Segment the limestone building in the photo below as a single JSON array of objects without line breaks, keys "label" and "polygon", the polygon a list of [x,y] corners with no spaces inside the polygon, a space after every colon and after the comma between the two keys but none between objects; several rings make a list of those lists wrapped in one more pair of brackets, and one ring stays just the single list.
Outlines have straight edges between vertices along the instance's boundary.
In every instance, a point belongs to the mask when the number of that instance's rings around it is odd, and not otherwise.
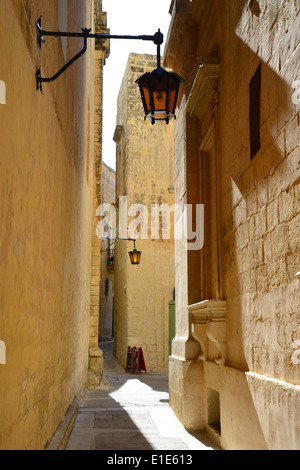
[{"label": "limestone building", "polygon": [[68,422],[72,420],[79,399],[86,386],[89,367],[95,384],[101,381],[101,353],[97,348],[98,326],[98,310],[93,316],[93,299],[99,295],[99,290],[92,291],[96,276],[99,281],[99,264],[94,263],[91,246],[96,242],[92,218],[99,199],[97,192],[101,175],[96,169],[101,159],[101,145],[102,69],[110,45],[90,40],[86,53],[54,82],[43,84],[43,95],[36,87],[36,72],[39,66],[43,77],[51,77],[82,48],[82,39],[47,38],[41,49],[38,44],[36,30],[36,19],[41,16],[45,30],[80,31],[83,26],[98,30],[105,29],[106,20],[101,0],[61,0],[50,2],[39,0],[5,0],[0,2],[0,78],[1,84],[0,117],[0,310],[0,335],[1,347],[0,370],[0,449],[5,450],[40,450],[49,444],[50,448],[60,448],[67,437]]},{"label": "limestone building", "polygon": [[[110,44],[109,40],[101,40],[97,39],[95,42],[94,65],[95,70],[94,89],[94,104],[93,108],[94,120],[93,137],[94,135],[93,176],[92,211],[91,268],[90,307],[89,357],[88,388],[92,389],[96,388],[100,385],[103,378],[103,353],[98,346],[99,315],[100,295],[100,281],[101,277],[100,272],[100,256],[101,242],[97,235],[97,225],[99,221],[97,214],[97,210],[102,199],[102,140],[103,80],[103,69],[106,59],[109,55],[110,51]],[[95,33],[109,33],[107,26],[107,17],[106,13],[102,11],[102,0],[100,1],[94,1],[94,11]]]},{"label": "limestone building", "polygon": [[171,208],[174,202],[173,123],[168,126],[163,122],[152,126],[150,121],[143,121],[143,107],[138,86],[135,82],[142,74],[157,68],[156,57],[149,55],[130,54],[118,100],[117,126],[114,139],[117,144],[117,205],[118,213],[117,236],[124,238],[137,238],[136,248],[142,252],[141,264],[137,266],[131,266],[128,253],[133,247],[133,242],[118,241],[115,246],[115,354],[120,364],[125,367],[128,346],[142,348],[146,364],[147,371],[168,371],[169,344],[169,301],[173,299],[174,283],[174,250],[173,217],[171,212],[169,219],[170,234],[164,238],[161,229],[164,223],[160,217],[151,217],[151,206]]},{"label": "limestone building", "polygon": [[204,205],[204,246],[201,250],[186,249],[185,240],[176,240],[175,274],[176,294],[176,336],[173,342],[170,363],[170,404],[187,428],[207,430],[218,440],[224,449],[299,449],[300,383],[299,345],[300,341],[299,300],[299,176],[300,134],[297,86],[300,76],[300,13],[299,3],[291,0],[277,2],[230,0],[172,0],[171,7],[172,19],[165,52],[165,64],[186,79],[179,100],[175,133],[175,202],[194,205]]},{"label": "limestone building", "polygon": [[[114,335],[114,324],[113,320],[114,302],[114,245],[110,249],[110,244],[107,240],[103,240],[101,244],[100,278],[100,297],[99,320],[99,342],[103,342],[112,340]],[[115,207],[116,197],[116,172],[104,163],[102,163],[102,176],[101,180],[102,188],[102,205],[106,204]],[[112,227],[111,226],[108,235],[110,235]]]}]

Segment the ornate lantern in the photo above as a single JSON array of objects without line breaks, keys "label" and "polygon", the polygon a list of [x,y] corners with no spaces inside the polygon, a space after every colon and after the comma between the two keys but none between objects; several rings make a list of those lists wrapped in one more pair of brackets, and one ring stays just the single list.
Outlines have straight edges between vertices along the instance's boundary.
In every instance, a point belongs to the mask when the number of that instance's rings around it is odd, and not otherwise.
[{"label": "ornate lantern", "polygon": [[146,73],[135,82],[139,85],[146,118],[150,119],[153,125],[156,120],[161,121],[166,121],[167,125],[172,117],[176,119],[175,112],[180,84],[183,82],[183,79],[173,72],[168,72],[159,66],[159,67],[150,73]]}]

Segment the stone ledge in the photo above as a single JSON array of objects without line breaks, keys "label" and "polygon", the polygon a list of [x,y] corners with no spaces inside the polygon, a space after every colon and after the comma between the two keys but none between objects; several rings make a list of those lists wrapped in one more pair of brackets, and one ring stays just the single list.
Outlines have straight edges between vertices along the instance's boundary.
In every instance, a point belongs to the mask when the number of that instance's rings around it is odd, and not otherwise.
[{"label": "stone ledge", "polygon": [[75,397],[73,401],[60,424],[57,429],[54,435],[48,444],[46,445],[45,450],[57,451],[58,450],[64,450],[66,446],[74,424],[79,406],[84,393],[84,389],[77,397]]},{"label": "stone ledge", "polygon": [[220,65],[217,63],[204,63],[199,66],[191,92],[186,105],[186,110],[192,117],[195,116],[201,121],[203,120],[206,113],[209,107],[214,101],[215,94],[218,88],[219,75]]},{"label": "stone ledge", "polygon": [[199,361],[205,361],[207,360],[215,362],[220,365],[224,365],[226,361],[226,301],[224,300],[212,299],[214,300],[206,300],[189,306],[188,310],[190,317],[192,337],[200,344],[201,351],[197,359]]},{"label": "stone ledge", "polygon": [[188,310],[191,315],[191,320],[193,324],[197,322],[202,323],[206,323],[210,321],[225,321],[226,315],[226,300],[210,299],[212,300],[205,300],[195,304],[188,306]]}]

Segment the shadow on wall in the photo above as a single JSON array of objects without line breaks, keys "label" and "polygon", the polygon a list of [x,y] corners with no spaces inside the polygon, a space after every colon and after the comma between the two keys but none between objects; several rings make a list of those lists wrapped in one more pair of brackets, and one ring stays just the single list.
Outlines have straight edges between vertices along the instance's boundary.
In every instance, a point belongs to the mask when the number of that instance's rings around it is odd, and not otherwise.
[{"label": "shadow on wall", "polygon": [[[262,23],[258,1],[246,2],[234,32],[238,40],[234,50],[227,53],[240,59],[235,85],[236,102],[231,109],[238,111],[237,117],[226,113],[223,130],[226,140],[222,152],[225,156],[225,163],[230,169],[226,176],[230,179],[228,197],[231,202],[227,207],[235,208],[223,216],[227,230],[224,240],[227,251],[225,255],[227,279],[228,364],[259,373],[247,373],[247,382],[263,435],[270,449],[296,449],[298,444],[293,442],[297,426],[293,419],[292,400],[285,398],[291,394],[296,396],[296,386],[291,386],[289,393],[283,383],[278,386],[276,378],[295,384],[299,382],[299,367],[292,362],[293,349],[292,345],[299,332],[294,315],[298,287],[296,275],[299,250],[295,231],[297,211],[295,186],[299,180],[299,159],[296,155],[300,139],[299,110],[293,101],[294,83],[300,76],[295,43],[291,30],[290,42],[287,34],[283,42],[290,43],[288,52],[279,48],[281,28],[269,30],[270,44],[260,43],[253,33],[250,37],[245,18],[251,10],[251,27],[257,31]],[[261,80],[253,100],[259,103],[256,115],[258,121],[259,144],[255,152],[251,154],[252,137],[251,132],[251,81],[260,67]],[[269,22],[274,24],[279,11],[271,4],[268,8]],[[276,415],[287,417],[288,424],[285,429],[282,423],[276,421]],[[245,137],[245,122],[248,126],[248,143]],[[263,378],[265,374],[276,379],[268,381]],[[228,160],[232,155],[236,156],[233,164]],[[226,61],[236,68],[235,60]],[[235,362],[235,358],[242,358],[240,364]],[[250,88],[245,89],[246,78]]]},{"label": "shadow on wall", "polygon": [[[296,24],[283,34],[282,13],[276,3],[268,5],[263,13],[260,8],[263,2],[226,0],[223,12],[222,52],[220,64],[220,119],[218,131],[220,135],[218,150],[222,156],[218,170],[220,177],[222,216],[222,243],[224,267],[223,283],[226,300],[227,354],[225,367],[246,372],[239,384],[244,393],[240,395],[232,389],[235,378],[219,373],[227,383],[228,393],[220,394],[222,418],[232,406],[239,410],[237,422],[244,416],[243,424],[248,432],[254,429],[253,441],[269,448],[286,449],[298,446],[293,440],[297,432],[297,425],[292,417],[291,400],[286,398],[296,393],[296,385],[292,385],[288,394],[282,383],[299,384],[299,365],[293,364],[294,345],[299,335],[299,322],[295,313],[299,288],[296,274],[299,269],[299,222],[297,218],[297,197],[295,187],[299,182],[299,144],[300,140],[299,111],[294,102],[295,84],[300,77],[298,41],[294,38],[298,32]],[[187,156],[187,175],[195,174],[195,148]],[[190,141],[195,142],[199,153],[198,136],[191,135]],[[265,374],[272,378],[264,387],[262,379]],[[286,417],[286,423],[276,422],[276,416]],[[193,297],[192,284],[189,279],[189,296]],[[235,442],[241,442],[242,436],[237,433]],[[206,362],[206,371],[215,364]],[[195,270],[190,262],[189,275]],[[263,36],[268,35],[269,41],[262,41]],[[189,192],[196,188],[194,181]],[[249,371],[256,371],[254,379]],[[276,379],[282,379],[280,388]],[[288,433],[285,428],[291,424]],[[297,408],[294,400],[294,413]],[[216,49],[212,48],[212,57]]]},{"label": "shadow on wall", "polygon": [[[294,186],[299,178],[299,165],[295,150],[300,141],[299,113],[292,99],[294,91],[293,82],[300,73],[299,67],[287,67],[288,57],[285,63],[280,64],[281,55],[275,57],[268,50],[270,57],[266,63],[266,45],[256,45],[259,49],[258,53],[253,52],[254,44],[247,44],[243,27],[243,17],[247,12],[247,7],[258,2],[248,2],[235,29],[235,33],[239,40],[235,51],[241,59],[239,71],[240,76],[236,78],[235,88],[236,102],[231,109],[238,110],[234,127],[232,117],[227,113],[223,130],[226,140],[222,153],[229,159],[226,143],[230,142],[230,155],[235,155],[234,163],[224,162],[230,169],[229,191],[227,195],[232,201],[228,206],[235,208],[225,215],[227,231],[224,245],[234,247],[227,251],[226,255],[229,288],[228,305],[229,322],[231,310],[239,313],[239,318],[233,318],[234,324],[239,319],[241,326],[230,329],[235,336],[228,338],[230,358],[230,344],[236,344],[240,342],[241,350],[245,351],[245,362],[250,370],[267,371],[275,377],[284,378],[297,383],[298,372],[291,362],[293,352],[292,345],[295,332],[286,320],[284,339],[279,330],[282,326],[279,317],[286,317],[293,312],[292,300],[289,303],[288,292],[292,299],[297,287],[296,272],[297,241],[293,229],[297,212]],[[260,104],[258,113],[260,140],[258,149],[251,159],[251,134],[248,130],[249,140],[245,140],[245,123],[249,121],[249,102],[251,98],[250,82],[257,70],[261,66],[261,82],[259,92],[255,98]],[[247,323],[242,318],[242,312],[247,312]],[[246,73],[249,89],[245,90],[245,79]],[[230,309],[231,298],[235,304],[234,309]],[[261,348],[256,349],[254,344],[262,344]],[[244,303],[237,306],[243,297]],[[292,68],[293,78],[289,75]],[[271,13],[276,14],[276,9]]]}]

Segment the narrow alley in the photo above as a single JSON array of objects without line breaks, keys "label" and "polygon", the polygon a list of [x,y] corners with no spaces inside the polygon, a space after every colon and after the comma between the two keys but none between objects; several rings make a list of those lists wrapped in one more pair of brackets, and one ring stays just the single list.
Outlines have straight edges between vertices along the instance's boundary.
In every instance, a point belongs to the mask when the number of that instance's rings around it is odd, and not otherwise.
[{"label": "narrow alley", "polygon": [[98,390],[86,391],[79,408],[72,432],[65,450],[123,450],[127,451],[156,450],[186,451],[193,450],[217,450],[216,446],[209,440],[205,434],[189,434],[178,420],[169,406],[168,379],[167,375],[142,374],[138,376],[127,374],[118,364],[112,354],[113,341],[99,345],[104,353],[104,377],[108,383],[107,387]]},{"label": "narrow alley", "polygon": [[203,465],[202,450],[273,451],[300,451],[300,0],[0,0],[0,451],[98,450],[97,465],[126,464],[146,470],[147,465]]}]

